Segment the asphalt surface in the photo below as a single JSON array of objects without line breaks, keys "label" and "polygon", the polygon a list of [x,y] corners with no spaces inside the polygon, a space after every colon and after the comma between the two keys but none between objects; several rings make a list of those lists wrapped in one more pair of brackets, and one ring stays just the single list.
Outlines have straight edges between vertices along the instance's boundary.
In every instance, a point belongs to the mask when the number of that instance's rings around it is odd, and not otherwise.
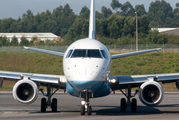
[{"label": "asphalt surface", "polygon": [[[137,101],[138,107],[137,106],[138,111],[135,113],[131,113],[129,107],[125,113],[121,113],[120,110],[120,102],[119,102],[122,97],[124,97],[121,93],[113,94],[110,95],[106,97],[98,98],[94,99],[90,99],[90,104],[92,107],[93,112],[91,116],[87,115],[83,116],[80,115],[81,100],[83,99],[79,98],[73,97],[67,94],[60,93],[54,94],[56,95],[52,96],[58,99],[58,110],[56,113],[52,113],[50,108],[48,108],[46,113],[41,113],[40,110],[41,98],[43,97],[40,93],[38,98],[35,102],[30,105],[24,105],[17,102],[13,99],[12,93],[0,93],[0,120],[25,120],[37,120],[35,119],[42,120],[58,120],[84,120],[88,119],[103,120],[123,120],[123,119],[127,120],[131,120],[133,119],[138,120],[142,119],[143,120],[177,120],[179,119],[179,93],[165,93],[164,98],[161,104],[156,107],[147,107],[140,102],[140,100]],[[138,95],[136,97],[138,100]]]}]

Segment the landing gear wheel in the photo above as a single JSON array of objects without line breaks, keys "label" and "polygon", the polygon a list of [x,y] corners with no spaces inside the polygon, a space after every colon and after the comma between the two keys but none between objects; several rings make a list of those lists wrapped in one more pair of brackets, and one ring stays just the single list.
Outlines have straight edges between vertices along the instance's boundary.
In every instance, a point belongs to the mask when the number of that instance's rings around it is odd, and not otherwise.
[{"label": "landing gear wheel", "polygon": [[54,98],[52,100],[51,109],[52,107],[52,112],[57,112],[57,100],[58,99]]},{"label": "landing gear wheel", "polygon": [[46,98],[42,98],[41,101],[41,112],[46,112],[47,105],[46,100]]},{"label": "landing gear wheel", "polygon": [[87,109],[87,114],[90,115],[92,114],[92,110],[91,106],[88,106]]},{"label": "landing gear wheel", "polygon": [[85,106],[81,106],[81,115],[85,115]]},{"label": "landing gear wheel", "polygon": [[125,112],[126,110],[127,105],[126,100],[127,99],[123,98],[122,97],[121,102],[120,108],[121,112]]},{"label": "landing gear wheel", "polygon": [[132,99],[131,106],[131,112],[137,112],[137,101],[134,97],[134,99]]}]

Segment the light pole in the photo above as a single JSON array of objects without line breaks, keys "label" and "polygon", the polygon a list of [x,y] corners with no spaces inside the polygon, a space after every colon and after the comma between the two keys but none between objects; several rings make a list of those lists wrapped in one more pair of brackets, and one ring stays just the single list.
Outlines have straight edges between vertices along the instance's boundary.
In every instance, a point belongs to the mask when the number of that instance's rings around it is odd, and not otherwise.
[{"label": "light pole", "polygon": [[135,12],[136,16],[136,51],[138,51],[138,23],[137,16],[137,12]]}]

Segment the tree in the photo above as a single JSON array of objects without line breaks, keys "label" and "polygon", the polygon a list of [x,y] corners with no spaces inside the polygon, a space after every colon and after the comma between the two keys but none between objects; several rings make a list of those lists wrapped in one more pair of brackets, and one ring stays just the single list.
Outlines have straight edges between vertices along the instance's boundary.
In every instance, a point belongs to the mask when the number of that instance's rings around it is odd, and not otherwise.
[{"label": "tree", "polygon": [[157,23],[157,26],[151,26],[154,27],[165,27],[165,24],[164,24],[167,17],[169,17],[173,18],[173,10],[169,3],[168,3],[164,0],[159,1],[157,0],[155,2],[151,2],[150,6],[149,7],[148,18],[149,22],[155,21],[153,22]]},{"label": "tree", "polygon": [[20,45],[24,46],[28,46],[30,42],[29,43],[29,39],[28,41],[27,38],[23,36],[22,35]]},{"label": "tree", "polygon": [[33,14],[31,10],[29,8],[26,13],[27,14],[24,13],[22,17],[22,19],[29,19],[34,16],[33,15]]},{"label": "tree", "polygon": [[81,9],[80,14],[82,13],[85,13],[86,10],[90,10],[85,6]]},{"label": "tree", "polygon": [[72,11],[71,6],[70,8],[69,4],[66,4],[64,7],[63,11],[65,15],[65,16],[69,16]]},{"label": "tree", "polygon": [[174,21],[173,19],[174,23],[173,21],[175,27],[179,27],[179,3],[176,3],[176,8],[174,10]]},{"label": "tree", "polygon": [[0,46],[9,46],[10,44],[10,43],[9,39],[5,36],[4,37],[0,37]]},{"label": "tree", "polygon": [[48,20],[43,22],[41,26],[42,31],[40,32],[50,32],[54,33],[56,29],[57,23],[54,21],[50,19]]},{"label": "tree", "polygon": [[109,8],[104,7],[106,6],[102,6],[101,10],[102,8],[102,14],[103,14],[105,18],[109,17],[112,13],[111,9]]},{"label": "tree", "polygon": [[149,23],[147,19],[147,15],[145,15],[141,16],[138,20],[138,29],[139,33],[149,34],[147,33],[149,32],[151,28],[149,27]]},{"label": "tree", "polygon": [[[96,11],[95,15],[96,13],[96,19],[105,19],[104,15],[101,13],[97,11]],[[97,24],[96,23],[96,25],[97,25]]]},{"label": "tree", "polygon": [[85,19],[89,19],[90,11],[86,6],[84,6],[81,11],[80,13],[80,17]]},{"label": "tree", "polygon": [[0,27],[0,32],[6,33],[4,32],[9,32],[9,29],[11,25],[12,24],[16,21],[15,20],[11,18],[7,19],[8,18],[1,20]]},{"label": "tree", "polygon": [[33,36],[30,42],[31,43],[32,43],[39,38],[37,36]]},{"label": "tree", "polygon": [[116,10],[117,13],[117,9],[119,9],[120,8],[122,4],[118,2],[120,1],[117,0],[112,0],[111,4],[110,4],[113,10]]},{"label": "tree", "polygon": [[141,5],[136,5],[135,8],[135,13],[136,11],[138,16],[141,16],[148,13],[146,11],[143,4]]},{"label": "tree", "polygon": [[122,5],[121,7],[122,13],[123,11],[125,15],[128,16],[135,16],[135,11],[133,7],[130,2],[127,1],[127,2]]},{"label": "tree", "polygon": [[18,45],[18,38],[17,40],[16,36],[13,36],[12,40],[11,41],[11,45],[16,46]]}]

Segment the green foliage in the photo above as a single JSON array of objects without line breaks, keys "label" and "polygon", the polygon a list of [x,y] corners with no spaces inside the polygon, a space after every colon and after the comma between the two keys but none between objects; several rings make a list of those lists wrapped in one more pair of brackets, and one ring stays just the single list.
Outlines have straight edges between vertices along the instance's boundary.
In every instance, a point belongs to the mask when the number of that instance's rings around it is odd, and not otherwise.
[{"label": "green foliage", "polygon": [[147,14],[146,10],[145,9],[143,4],[141,5],[136,5],[135,7],[135,11],[136,11],[138,16],[141,16]]},{"label": "green foliage", "polygon": [[81,9],[80,16],[80,18],[89,19],[90,14],[90,10],[85,6]]},{"label": "green foliage", "polygon": [[55,9],[54,9],[52,13],[48,10],[45,11],[47,12],[37,13],[37,15],[33,15],[32,11],[30,10],[26,10],[28,11],[21,16],[23,17],[16,20],[12,19],[12,18],[0,20],[0,32],[4,33],[5,32],[51,32],[59,36],[64,36],[68,31],[68,30],[73,23],[76,18],[76,16],[72,11],[72,10],[69,5],[70,4],[66,4],[64,7],[60,6]]},{"label": "green foliage", "polygon": [[4,37],[0,37],[0,46],[9,46],[10,45],[10,41],[5,35]]},{"label": "green foliage", "polygon": [[105,18],[109,17],[112,13],[111,9],[109,8],[104,7],[106,6],[102,6],[101,11],[102,9],[102,13]]},{"label": "green foliage", "polygon": [[[150,3],[149,11],[146,12],[144,5],[136,5],[134,9],[130,2],[120,3],[119,0],[111,0],[111,8],[117,12],[113,13],[111,9],[104,6],[103,5],[101,9],[101,13],[96,11],[96,38],[103,42],[105,44],[135,44],[135,37],[136,27],[135,25],[136,21],[135,12],[137,12],[138,18],[138,26],[139,44],[179,44],[179,38],[178,36],[162,34],[158,33],[155,31],[150,31],[151,27],[179,27],[179,3],[176,3],[176,8],[173,10],[170,4],[163,0],[157,0]],[[51,12],[48,9],[44,12],[34,15],[31,10],[27,10],[23,15],[16,20],[11,18],[7,18],[0,20],[0,32],[4,33],[5,32],[51,32],[59,36],[63,37],[64,42],[61,44],[69,44],[78,39],[84,38],[88,36],[89,18],[90,10],[86,6],[82,7],[81,11],[79,16],[74,13],[68,3],[64,6],[60,6],[56,8]],[[7,46],[11,44],[8,39],[4,37],[0,37],[0,46]],[[17,43],[12,42],[14,43],[10,45],[17,45]],[[46,43],[40,42],[41,45]],[[34,40],[32,40],[30,44],[32,44]],[[20,43],[21,45],[27,43]]]},{"label": "green foliage", "polygon": [[[126,58],[122,58],[117,60],[113,60],[112,66],[113,65],[111,73],[111,75],[128,75],[135,74],[133,75],[140,74],[151,74],[170,73],[174,73],[179,71],[179,67],[178,64],[179,64],[177,56],[179,55],[178,53],[164,52],[166,53],[160,52],[156,52],[158,53],[151,53],[140,55],[133,56]],[[120,67],[120,68],[118,67],[119,65]]]},{"label": "green foliage", "polygon": [[[158,0],[154,2],[151,2],[148,13],[148,18],[149,22],[153,22],[149,25],[151,25],[151,27],[167,27],[168,25],[167,22],[170,18],[173,18],[173,10],[169,3],[168,3],[164,0],[158,1]],[[169,26],[172,27],[177,27],[175,26],[171,25],[175,22],[174,19],[171,19],[170,23],[173,23],[170,25]]]},{"label": "green foliage", "polygon": [[12,46],[17,46],[18,44],[18,38],[17,40],[16,36],[13,36],[11,43]]},{"label": "green foliage", "polygon": [[28,39],[27,41],[27,38],[23,36],[21,39],[20,45],[24,46],[28,46],[30,44],[29,41]]},{"label": "green foliage", "polygon": [[146,64],[145,61],[141,60],[143,61],[136,61],[136,65],[138,66],[142,66]]}]

